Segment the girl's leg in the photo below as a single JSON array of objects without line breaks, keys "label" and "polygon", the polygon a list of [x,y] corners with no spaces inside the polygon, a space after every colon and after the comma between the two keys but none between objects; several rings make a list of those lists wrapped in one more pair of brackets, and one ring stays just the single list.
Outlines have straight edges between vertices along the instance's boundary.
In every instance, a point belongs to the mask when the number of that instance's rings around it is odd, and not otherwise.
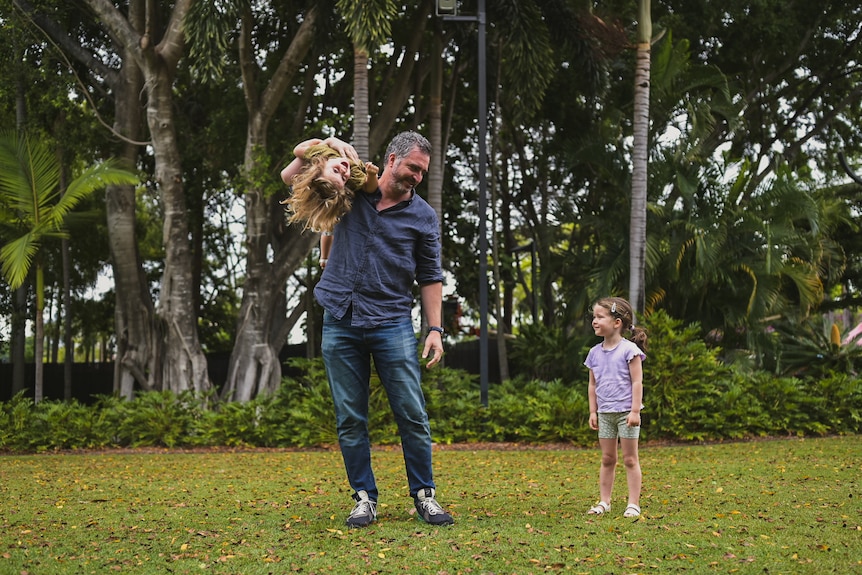
[{"label": "girl's leg", "polygon": [[642,482],[642,474],[639,462],[638,449],[638,439],[623,439],[620,440],[622,449],[623,461],[625,467],[628,487],[628,504],[639,505]]},{"label": "girl's leg", "polygon": [[602,452],[602,456],[599,481],[600,491],[600,500],[609,504],[611,503],[611,498],[614,481],[616,462],[617,464],[617,439],[600,438],[599,442]]}]

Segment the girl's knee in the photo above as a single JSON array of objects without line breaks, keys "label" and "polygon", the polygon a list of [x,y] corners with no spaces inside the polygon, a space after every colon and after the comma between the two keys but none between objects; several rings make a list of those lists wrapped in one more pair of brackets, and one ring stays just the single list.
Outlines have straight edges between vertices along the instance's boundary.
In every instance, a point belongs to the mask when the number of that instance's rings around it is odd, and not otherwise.
[{"label": "girl's knee", "polygon": [[639,467],[639,459],[637,455],[626,455],[623,459],[624,466],[627,468],[634,468]]}]

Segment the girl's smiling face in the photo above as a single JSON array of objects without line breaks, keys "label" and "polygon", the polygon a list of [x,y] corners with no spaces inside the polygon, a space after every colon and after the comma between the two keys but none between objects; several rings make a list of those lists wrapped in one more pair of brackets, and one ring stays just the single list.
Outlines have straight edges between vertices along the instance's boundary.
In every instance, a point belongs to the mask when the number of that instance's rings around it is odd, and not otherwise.
[{"label": "girl's smiling face", "polygon": [[598,305],[594,307],[592,325],[594,331],[597,336],[606,337],[610,336],[619,331],[621,326],[621,320],[614,317],[607,308]]},{"label": "girl's smiling face", "polygon": [[337,157],[335,158],[330,158],[326,163],[321,177],[329,181],[338,188],[343,188],[350,177],[350,165],[348,160],[343,157]]}]

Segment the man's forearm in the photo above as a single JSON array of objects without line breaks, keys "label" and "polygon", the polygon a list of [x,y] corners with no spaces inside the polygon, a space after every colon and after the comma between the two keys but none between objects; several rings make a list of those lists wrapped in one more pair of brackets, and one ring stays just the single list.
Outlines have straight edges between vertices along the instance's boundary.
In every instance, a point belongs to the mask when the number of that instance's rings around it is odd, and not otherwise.
[{"label": "man's forearm", "polygon": [[429,326],[442,326],[442,281],[421,286],[420,293],[423,308],[426,320]]}]

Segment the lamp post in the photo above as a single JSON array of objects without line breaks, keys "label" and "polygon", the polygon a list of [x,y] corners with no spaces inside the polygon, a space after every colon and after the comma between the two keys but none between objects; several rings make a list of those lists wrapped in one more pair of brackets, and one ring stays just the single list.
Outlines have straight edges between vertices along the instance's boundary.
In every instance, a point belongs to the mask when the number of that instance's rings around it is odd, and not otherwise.
[{"label": "lamp post", "polygon": [[477,12],[476,16],[457,16],[457,0],[437,0],[437,13],[442,15],[445,21],[465,21],[478,23],[478,120],[479,142],[479,164],[478,168],[479,182],[478,205],[479,227],[479,289],[480,323],[479,349],[480,385],[480,397],[483,405],[488,406],[488,306],[487,255],[488,249],[487,226],[487,145],[486,141],[487,125],[486,62],[486,19],[485,0],[478,0]]}]

